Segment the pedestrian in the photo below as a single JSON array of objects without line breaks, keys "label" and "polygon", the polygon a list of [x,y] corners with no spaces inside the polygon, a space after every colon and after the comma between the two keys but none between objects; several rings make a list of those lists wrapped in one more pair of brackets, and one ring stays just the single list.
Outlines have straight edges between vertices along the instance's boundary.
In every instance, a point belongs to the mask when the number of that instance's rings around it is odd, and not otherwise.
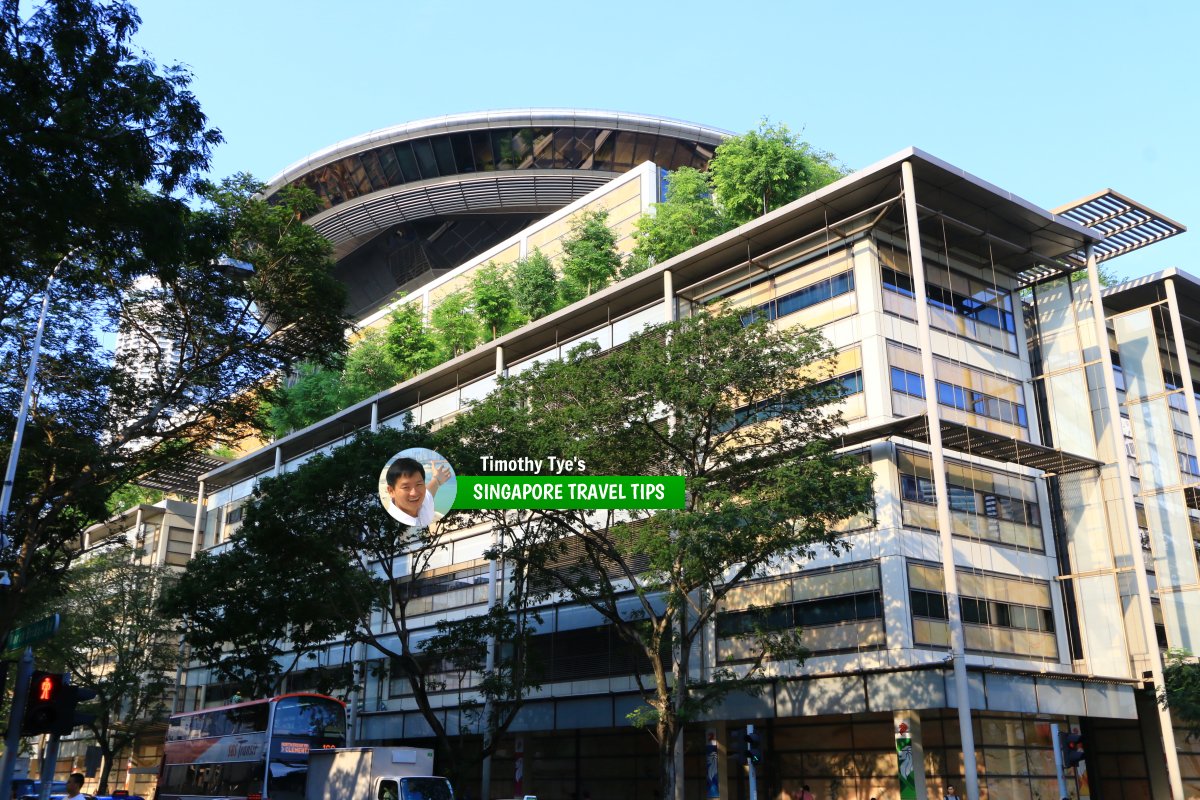
[{"label": "pedestrian", "polygon": [[804,784],[801,792],[799,796],[798,800],[816,800],[815,795],[811,791],[809,784]]},{"label": "pedestrian", "polygon": [[66,782],[66,800],[82,800],[81,793],[85,780],[85,776],[81,773],[71,773]]},{"label": "pedestrian", "polygon": [[946,789],[945,800],[960,800],[960,796],[958,795],[954,786],[949,784]]}]

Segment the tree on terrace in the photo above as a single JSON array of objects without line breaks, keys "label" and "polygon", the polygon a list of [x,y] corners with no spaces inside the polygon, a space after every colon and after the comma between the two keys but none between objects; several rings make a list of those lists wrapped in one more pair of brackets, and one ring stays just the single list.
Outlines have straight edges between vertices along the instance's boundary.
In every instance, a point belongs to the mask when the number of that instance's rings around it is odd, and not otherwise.
[{"label": "tree on terrace", "polygon": [[645,704],[629,717],[653,735],[661,762],[662,798],[675,798],[681,785],[675,758],[683,727],[731,691],[755,689],[766,654],[783,660],[802,656],[795,632],[760,632],[757,661],[739,671],[722,669],[707,683],[692,676],[691,648],[730,592],[784,562],[803,560],[822,547],[839,552],[846,546],[834,525],[872,507],[871,470],[858,459],[834,452],[841,417],[831,405],[842,393],[830,376],[829,348],[819,335],[797,328],[777,330],[762,320],[745,326],[738,311],[700,315],[635,336],[622,348],[597,356],[594,344],[576,349],[566,360],[545,362],[501,383],[496,391],[452,422],[438,435],[502,459],[534,453],[584,460],[591,475],[681,475],[687,480],[686,507],[678,511],[640,512],[536,511],[503,528],[505,561],[525,568],[544,599],[565,596],[600,613],[620,637],[642,655],[652,677],[637,676]]},{"label": "tree on terrace", "polygon": [[[337,357],[343,348],[342,288],[330,276],[330,244],[300,219],[317,207],[313,194],[299,190],[285,190],[273,206],[256,197],[262,186],[243,176],[214,187],[198,181],[219,134],[208,127],[181,67],[158,68],[131,44],[139,21],[129,4],[50,0],[22,20],[18,2],[0,4],[0,205],[0,418],[16,419],[43,296],[51,300],[10,513],[4,521],[0,569],[9,572],[13,587],[0,595],[0,637],[9,631],[28,597],[61,575],[76,553],[79,530],[107,516],[105,500],[119,487],[241,436],[254,420],[264,379],[307,359],[322,363]],[[144,347],[116,354],[98,345],[97,334],[119,330],[140,338]],[[8,459],[12,428],[0,432],[0,458]],[[178,193],[195,192],[193,205]]]},{"label": "tree on terrace", "polygon": [[709,175],[691,167],[681,167],[669,173],[665,200],[654,205],[654,213],[645,215],[638,219],[634,237],[636,244],[622,271],[622,276],[627,277],[699,245],[734,227],[713,201],[713,189]]},{"label": "tree on terrace", "polygon": [[[167,600],[168,613],[179,614],[196,655],[257,695],[266,696],[277,689],[281,678],[305,658],[337,642],[366,642],[376,654],[388,660],[392,678],[403,680],[437,741],[441,765],[455,777],[463,777],[478,754],[463,741],[465,732],[482,730],[486,736],[481,755],[492,755],[530,690],[537,687],[536,674],[526,668],[529,611],[519,573],[493,609],[456,620],[433,620],[421,606],[431,587],[430,566],[448,548],[456,533],[483,520],[460,511],[428,529],[413,529],[392,518],[381,504],[378,488],[380,470],[398,451],[435,444],[423,427],[397,431],[385,428],[374,434],[364,434],[329,454],[315,457],[292,472],[262,482],[244,511],[243,524],[224,553],[194,559]],[[453,690],[463,713],[457,726],[444,719],[435,696]],[[497,642],[494,662],[489,670],[485,641]],[[460,455],[444,452],[455,463]],[[473,683],[456,679],[470,674]]]},{"label": "tree on terrace", "polygon": [[440,361],[450,360],[474,348],[480,341],[482,332],[480,322],[470,307],[470,297],[465,291],[457,291],[446,296],[432,309],[430,317],[432,331],[439,346]]},{"label": "tree on terrace", "polygon": [[515,263],[512,273],[512,280],[514,299],[517,311],[529,320],[536,320],[554,311],[558,305],[558,278],[550,259],[537,248],[533,253]]},{"label": "tree on terrace", "polygon": [[729,220],[735,225],[741,225],[836,180],[846,174],[845,170],[835,164],[832,155],[814,149],[782,124],[774,125],[764,119],[757,129],[725,140],[717,147],[709,168],[717,202]]},{"label": "tree on terrace", "polygon": [[515,327],[517,309],[509,270],[492,262],[488,262],[476,269],[471,286],[472,304],[475,312],[490,335],[488,341],[493,340]]},{"label": "tree on terrace", "polygon": [[570,232],[563,242],[562,269],[562,279],[559,286],[563,302],[569,304],[592,294],[608,285],[620,273],[621,259],[616,249],[616,236],[607,224],[608,211],[586,211],[575,216],[572,220]]}]

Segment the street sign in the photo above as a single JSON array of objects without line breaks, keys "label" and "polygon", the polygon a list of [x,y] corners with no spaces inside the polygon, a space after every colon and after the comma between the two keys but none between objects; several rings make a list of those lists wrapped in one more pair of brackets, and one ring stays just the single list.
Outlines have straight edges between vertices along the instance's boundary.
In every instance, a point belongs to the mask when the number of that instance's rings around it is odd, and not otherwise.
[{"label": "street sign", "polygon": [[60,623],[60,615],[56,613],[37,622],[13,630],[9,635],[5,649],[7,651],[19,650],[35,642],[52,637],[58,631]]}]

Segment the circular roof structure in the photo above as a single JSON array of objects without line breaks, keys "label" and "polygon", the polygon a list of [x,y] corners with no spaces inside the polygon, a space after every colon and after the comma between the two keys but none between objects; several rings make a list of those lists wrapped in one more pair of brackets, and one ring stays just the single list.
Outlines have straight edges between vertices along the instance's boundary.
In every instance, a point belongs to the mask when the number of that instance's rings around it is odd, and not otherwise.
[{"label": "circular roof structure", "polygon": [[647,160],[667,170],[687,166],[704,169],[727,132],[677,120],[624,113],[567,109],[525,109],[444,116],[386,128],[335,144],[290,166],[270,181],[265,194],[269,197],[287,185],[307,186],[318,195],[324,208],[305,220],[334,243],[338,278],[349,288],[351,316],[362,317],[400,292],[410,290],[455,267]]}]

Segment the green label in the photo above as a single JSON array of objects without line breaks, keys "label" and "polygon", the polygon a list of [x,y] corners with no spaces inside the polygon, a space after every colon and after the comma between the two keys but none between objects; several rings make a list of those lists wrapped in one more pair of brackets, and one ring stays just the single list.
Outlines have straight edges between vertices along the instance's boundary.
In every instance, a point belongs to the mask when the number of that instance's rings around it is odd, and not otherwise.
[{"label": "green label", "polygon": [[896,744],[898,759],[898,775],[901,800],[916,800],[915,773],[915,765],[913,759],[912,739],[906,736],[896,738]]},{"label": "green label", "polygon": [[685,505],[685,479],[681,476],[459,476],[454,508],[465,509],[629,509],[682,509]]}]

